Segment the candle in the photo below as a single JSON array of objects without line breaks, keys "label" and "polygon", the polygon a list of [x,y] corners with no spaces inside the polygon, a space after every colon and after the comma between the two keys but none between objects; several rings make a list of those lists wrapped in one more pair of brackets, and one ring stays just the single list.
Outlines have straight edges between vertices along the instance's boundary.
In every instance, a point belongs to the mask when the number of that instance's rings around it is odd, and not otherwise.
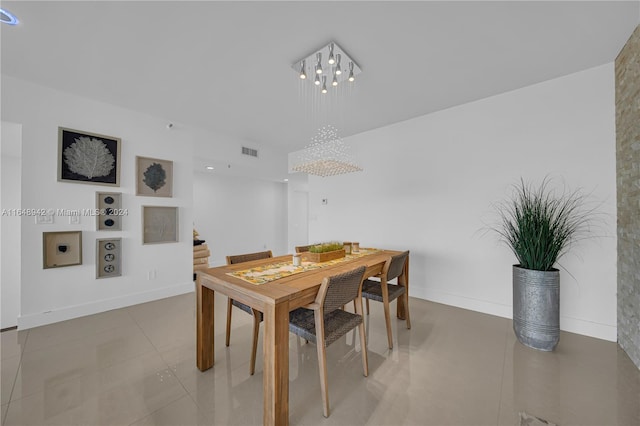
[{"label": "candle", "polygon": [[345,254],[351,254],[352,248],[351,242],[343,242],[344,246]]}]

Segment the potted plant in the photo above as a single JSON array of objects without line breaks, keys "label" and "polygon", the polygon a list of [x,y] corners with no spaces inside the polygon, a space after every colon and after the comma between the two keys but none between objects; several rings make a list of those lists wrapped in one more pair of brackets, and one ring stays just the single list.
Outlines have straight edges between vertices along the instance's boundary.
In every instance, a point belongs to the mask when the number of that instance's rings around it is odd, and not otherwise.
[{"label": "potted plant", "polygon": [[593,209],[585,209],[585,196],[579,191],[557,193],[549,188],[549,179],[545,178],[541,184],[536,187],[522,179],[518,185],[514,185],[512,197],[496,206],[499,217],[498,225],[492,228],[517,257],[518,264],[513,266],[513,327],[518,340],[525,345],[538,350],[553,351],[559,341],[560,331],[559,323],[560,285],[560,272],[555,266],[558,260],[568,251],[572,244],[586,236],[590,228]]},{"label": "potted plant", "polygon": [[308,261],[318,263],[345,257],[345,252],[343,242],[333,241],[324,243],[312,245],[307,252],[302,253],[302,256]]}]

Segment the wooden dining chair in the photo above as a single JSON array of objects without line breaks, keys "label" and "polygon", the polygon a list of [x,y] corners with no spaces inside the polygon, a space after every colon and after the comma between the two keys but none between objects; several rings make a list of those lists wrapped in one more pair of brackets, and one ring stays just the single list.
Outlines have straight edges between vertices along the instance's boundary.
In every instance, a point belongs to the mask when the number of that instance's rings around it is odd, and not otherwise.
[{"label": "wooden dining chair", "polygon": [[[390,257],[386,262],[379,276],[380,281],[376,281],[368,279],[364,280],[362,287],[362,297],[366,300],[367,312],[367,316],[369,313],[369,300],[375,300],[383,303],[388,339],[388,345],[389,349],[393,349],[393,343],[390,314],[390,302],[400,297],[403,297],[407,329],[411,328],[408,299],[408,280],[398,278],[402,275],[409,257],[409,251]],[[397,284],[390,283],[390,281],[397,278]]]},{"label": "wooden dining chair", "polygon": [[[254,374],[260,322],[263,322],[263,314],[259,311],[231,298],[228,298],[227,311],[226,336],[225,344],[228,347],[230,343],[232,307],[234,306],[247,313],[253,316],[253,340],[250,367],[250,375]],[[227,265],[235,264],[262,259],[273,258],[271,250],[267,251],[245,254],[226,256]]]},{"label": "wooden dining chair", "polygon": [[[326,359],[326,347],[333,343],[353,329],[359,327],[364,377],[368,375],[368,362],[366,340],[363,318],[361,293],[363,276],[366,268],[362,266],[348,272],[324,278],[314,303],[290,312],[289,321],[289,331],[310,341],[316,343],[323,405],[323,413],[325,417],[329,417],[329,406]],[[340,309],[340,307],[351,301],[355,301],[356,313],[351,313]]]},{"label": "wooden dining chair", "polygon": [[311,245],[306,245],[304,246],[296,246],[295,249],[296,253],[299,253],[308,252]]}]

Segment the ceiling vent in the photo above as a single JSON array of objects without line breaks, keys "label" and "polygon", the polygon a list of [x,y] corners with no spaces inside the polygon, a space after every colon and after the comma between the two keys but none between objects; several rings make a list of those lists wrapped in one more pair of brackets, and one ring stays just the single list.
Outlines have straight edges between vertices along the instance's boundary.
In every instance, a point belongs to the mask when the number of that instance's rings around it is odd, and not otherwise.
[{"label": "ceiling vent", "polygon": [[259,150],[246,147],[242,147],[242,154],[258,158],[258,151]]}]

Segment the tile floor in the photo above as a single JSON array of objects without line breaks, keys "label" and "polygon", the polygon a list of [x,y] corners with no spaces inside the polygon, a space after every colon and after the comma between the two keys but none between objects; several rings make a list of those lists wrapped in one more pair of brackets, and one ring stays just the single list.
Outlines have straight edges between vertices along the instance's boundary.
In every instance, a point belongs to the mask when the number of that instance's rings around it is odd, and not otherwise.
[{"label": "tile floor", "polygon": [[[381,304],[374,302],[366,326],[368,331],[370,375],[363,378],[357,336],[351,333],[328,348],[330,418],[323,419],[315,348],[290,335],[290,424],[295,425],[517,425],[520,410],[560,425],[640,425],[640,372],[616,344],[563,332],[559,346],[554,353],[537,352],[516,343],[509,320],[424,301],[411,299],[412,329],[407,331],[405,323],[394,319],[394,350],[388,351]],[[216,366],[203,373],[195,368],[194,295],[189,294],[23,331],[1,332],[1,417],[3,425],[249,425],[262,423],[262,355],[258,356],[255,376],[248,375],[251,317],[235,309],[230,348],[224,346],[225,297],[216,297]]]}]

